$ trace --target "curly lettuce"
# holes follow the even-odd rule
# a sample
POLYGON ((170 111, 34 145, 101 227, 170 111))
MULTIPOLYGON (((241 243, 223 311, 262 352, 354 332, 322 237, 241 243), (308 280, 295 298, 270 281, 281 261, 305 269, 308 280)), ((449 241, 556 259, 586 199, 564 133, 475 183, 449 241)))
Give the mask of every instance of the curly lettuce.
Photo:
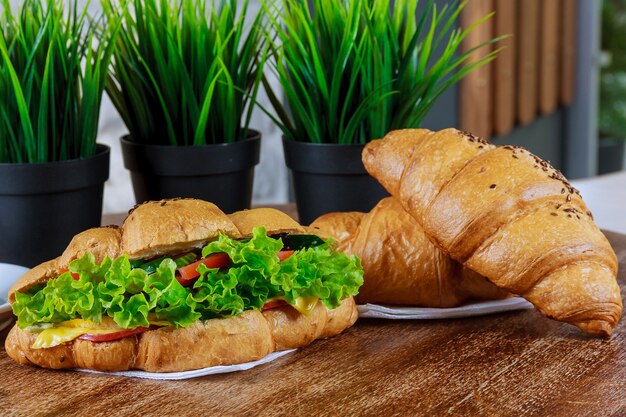
POLYGON ((49 281, 43 286, 24 293, 16 292, 13 310, 21 328, 48 323, 57 323, 79 317, 99 324, 105 315, 111 317, 121 328, 133 328, 150 325, 150 315, 179 327, 188 326, 197 320, 232 316, 247 310, 260 309, 270 299, 281 298, 293 305, 298 297, 317 297, 329 308, 336 308, 343 299, 357 294, 363 282, 363 272, 359 258, 334 251, 328 242, 318 246, 299 250, 282 262, 275 254, 283 248, 282 240, 268 237, 263 227, 257 227, 249 240, 241 241, 231 239, 223 234, 203 248, 202 256, 223 252, 229 255, 231 266, 225 269, 209 268, 201 264, 197 270, 201 275, 191 287, 182 286, 176 278, 176 264, 171 258, 164 259, 155 272, 148 275, 142 268, 133 268, 125 255, 112 260, 107 258, 97 265, 92 254, 87 254, 71 263, 68 271, 49 281))

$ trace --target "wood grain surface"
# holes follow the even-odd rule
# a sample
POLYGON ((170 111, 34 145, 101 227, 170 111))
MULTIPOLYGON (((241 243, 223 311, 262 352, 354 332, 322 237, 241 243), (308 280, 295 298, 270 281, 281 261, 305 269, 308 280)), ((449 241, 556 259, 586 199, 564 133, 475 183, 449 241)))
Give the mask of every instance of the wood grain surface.
MULTIPOLYGON (((483 138, 491 137, 493 128, 492 117, 492 85, 491 81, 492 71, 492 65, 483 65, 471 72, 460 81, 459 88, 459 125, 462 130, 470 131, 483 138)), ((469 0, 460 15, 462 29, 467 28, 494 10, 493 0, 469 0)), ((467 51, 493 38, 493 17, 481 24, 471 31, 462 43, 462 50, 467 51)), ((470 55, 468 62, 474 62, 491 52, 491 46, 484 46, 470 55)))
MULTIPOLYGON (((252 415, 275 416, 394 415, 517 416, 626 416, 626 320, 620 321, 611 340, 588 338, 572 326, 548 320, 534 310, 472 318, 435 321, 395 321, 362 319, 340 337, 319 341, 268 364, 243 372, 182 381, 157 381, 95 375, 69 371, 55 371, 17 365, 0 348, 0 416, 107 416, 116 415, 141 416, 252 415)), ((619 280, 623 294, 626 289, 626 235, 607 233, 620 261, 619 280)), ((0 334, 4 340, 7 330, 0 334)))
POLYGON ((559 33, 562 23, 560 19, 561 11, 562 6, 560 0, 543 0, 540 5, 541 9, 541 20, 540 61, 539 94, 539 109, 542 114, 549 114, 556 110, 559 98, 560 85, 558 77, 559 72, 560 46, 560 38, 559 33))
POLYGON ((561 104, 566 105, 570 104, 573 100, 575 95, 576 63, 577 29, 577 0, 561 0, 562 9, 561 14, 562 23, 560 32, 561 40, 561 46, 560 50, 561 56, 561 67, 560 100, 561 104))
POLYGON ((494 7, 496 13, 494 17, 494 36, 510 35, 498 44, 498 48, 502 48, 497 57, 493 62, 493 106, 493 127, 495 135, 505 135, 511 131, 515 122, 516 96, 515 88, 516 84, 516 30, 517 0, 495 0, 494 7))
POLYGON ((538 109, 538 94, 539 64, 540 4, 539 0, 525 0, 519 1, 517 43, 518 55, 517 100, 517 116, 519 123, 524 124, 531 122, 535 119, 538 109))

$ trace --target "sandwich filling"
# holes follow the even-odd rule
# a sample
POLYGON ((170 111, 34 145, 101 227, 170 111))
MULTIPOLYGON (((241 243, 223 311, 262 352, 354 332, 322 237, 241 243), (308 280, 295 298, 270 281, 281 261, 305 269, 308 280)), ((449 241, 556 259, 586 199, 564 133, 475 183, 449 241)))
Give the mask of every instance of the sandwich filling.
POLYGON ((96 342, 116 340, 163 326, 186 327, 198 321, 233 316, 248 310, 259 310, 288 305, 307 315, 320 300, 329 310, 338 307, 343 299, 356 295, 363 282, 363 272, 359 258, 335 251, 331 242, 312 235, 288 235, 268 236, 264 227, 256 227, 250 239, 236 240, 220 234, 217 240, 209 243, 198 253, 192 252, 146 261, 130 261, 126 255, 96 263, 91 253, 71 262, 67 271, 39 286, 15 294, 15 301, 12 306, 19 328, 39 334, 32 348, 47 348, 78 338, 96 342))

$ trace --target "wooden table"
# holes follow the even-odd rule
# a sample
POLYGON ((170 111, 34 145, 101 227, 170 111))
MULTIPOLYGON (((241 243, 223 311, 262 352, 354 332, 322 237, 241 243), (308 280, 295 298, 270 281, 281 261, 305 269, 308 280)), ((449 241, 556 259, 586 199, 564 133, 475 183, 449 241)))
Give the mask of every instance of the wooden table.
MULTIPOLYGON (((588 338, 572 326, 548 320, 532 310, 473 318, 439 321, 394 321, 361 319, 340 337, 319 341, 270 363, 244 372, 219 375, 183 381, 159 381, 94 375, 76 372, 46 370, 17 365, 0 349, 0 416, 77 415, 99 416, 126 415, 186 416, 193 415, 261 415, 265 416, 396 415, 516 416, 521 415, 564 416, 626 416, 626 320, 620 321, 611 340, 588 338)), ((606 233, 620 259, 619 280, 623 294, 626 289, 626 235, 606 233)), ((7 330, 0 334, 3 341, 7 330)))

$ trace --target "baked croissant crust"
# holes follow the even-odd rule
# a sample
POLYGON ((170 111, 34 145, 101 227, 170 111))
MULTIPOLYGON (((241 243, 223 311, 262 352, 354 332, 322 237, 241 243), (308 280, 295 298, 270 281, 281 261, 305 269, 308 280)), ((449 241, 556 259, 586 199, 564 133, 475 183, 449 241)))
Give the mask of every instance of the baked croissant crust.
POLYGON ((608 336, 621 317, 622 303, 619 287, 616 281, 617 258, 608 241, 595 224, 592 215, 579 194, 561 174, 544 161, 524 149, 513 146, 497 147, 468 133, 450 129, 434 132, 423 129, 409 129, 390 132, 384 139, 370 142, 363 151, 363 162, 369 173, 380 181, 391 194, 397 197, 405 209, 423 228, 430 239, 454 259, 484 276, 504 290, 523 296, 548 317, 575 325, 589 334, 608 336))
POLYGON ((316 229, 316 233, 334 237, 338 244, 337 249, 361 258, 364 271, 364 282, 356 299, 358 303, 375 303, 432 307, 455 307, 472 298, 495 299, 509 296, 485 278, 461 265, 431 243, 422 229, 402 207, 399 201, 391 196, 382 200, 368 213, 351 212, 326 214, 315 220, 310 226, 316 229))
MULTIPOLYGON (((315 340, 337 335, 355 323, 358 313, 353 297, 346 297, 337 308, 330 310, 319 300, 309 315, 301 314, 290 305, 263 311, 249 310, 231 317, 200 320, 186 327, 166 326, 139 334, 108 342, 97 342, 75 339, 50 348, 39 349, 33 348, 38 333, 21 328, 16 324, 6 336, 5 349, 8 355, 18 363, 56 369, 85 368, 102 371, 118 371, 136 369, 152 372, 175 372, 220 365, 228 365, 257 360, 272 352, 306 346, 315 340)), ((227 215, 212 203, 191 199, 176 199, 145 203, 133 209, 121 227, 104 227, 89 229, 75 236, 61 256, 31 269, 18 280, 9 291, 9 301, 15 302, 15 292, 21 292, 55 278, 68 268, 69 262, 90 252, 98 262, 125 254, 137 257, 146 256, 165 255, 169 252, 197 246, 217 238, 219 233, 238 238, 251 235, 254 226, 265 226, 269 233, 295 232, 301 233, 307 230, 281 211, 268 208, 246 210, 227 215)), ((116 326, 110 317, 104 317, 100 326, 116 326)))

